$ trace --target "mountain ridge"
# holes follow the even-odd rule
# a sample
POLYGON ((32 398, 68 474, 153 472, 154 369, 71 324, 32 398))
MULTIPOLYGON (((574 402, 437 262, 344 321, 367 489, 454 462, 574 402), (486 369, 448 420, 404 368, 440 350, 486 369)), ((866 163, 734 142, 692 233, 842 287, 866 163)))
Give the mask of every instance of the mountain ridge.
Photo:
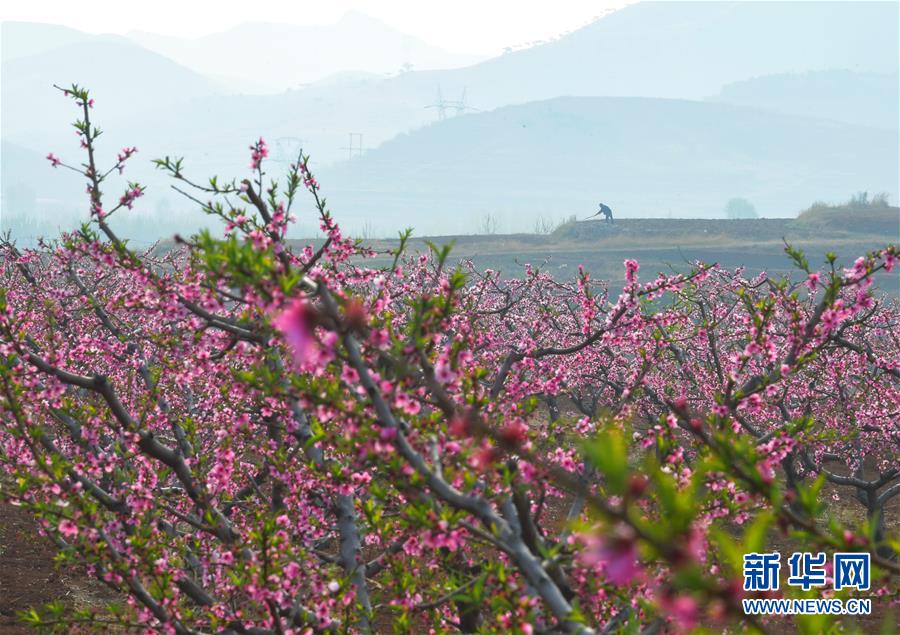
POLYGON ((245 22, 223 30, 196 38, 181 38, 135 31, 128 34, 131 39, 150 50, 163 54, 196 71, 209 75, 221 74, 220 68, 228 68, 238 90, 249 93, 247 82, 251 80, 271 94, 317 81, 339 72, 356 71, 384 74, 402 72, 406 63, 409 67, 446 68, 467 65, 481 60, 484 56, 452 54, 391 27, 379 20, 359 11, 349 11, 336 22, 328 24, 304 25, 269 22, 245 22), (241 47, 234 47, 235 41, 243 43, 241 47))

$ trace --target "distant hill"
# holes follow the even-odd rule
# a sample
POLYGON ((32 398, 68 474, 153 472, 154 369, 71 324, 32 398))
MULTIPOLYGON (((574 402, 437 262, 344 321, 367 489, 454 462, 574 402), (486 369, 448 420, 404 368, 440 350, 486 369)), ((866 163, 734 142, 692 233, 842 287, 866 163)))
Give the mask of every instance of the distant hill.
POLYGON ((98 140, 98 160, 106 167, 122 146, 137 145, 141 151, 132 161, 124 177, 107 188, 111 195, 130 179, 153 185, 153 194, 147 200, 153 206, 167 190, 149 160, 164 153, 153 147, 151 140, 169 136, 144 124, 151 113, 171 111, 178 103, 188 104, 194 118, 202 115, 196 100, 220 94, 220 86, 156 53, 148 51, 125 39, 87 36, 85 40, 2 62, 0 96, 3 176, 2 180, 3 212, 6 216, 31 209, 43 224, 55 227, 62 218, 84 209, 84 180, 68 170, 53 170, 44 158, 50 150, 76 165, 84 160, 70 124, 80 115, 72 102, 52 87, 54 83, 64 86, 76 82, 89 88, 96 101, 95 120, 105 132, 98 140))
POLYGON ((29 56, 4 61, 2 65, 2 129, 4 138, 26 144, 31 142, 35 135, 68 139, 71 134, 69 125, 74 118, 73 108, 51 85, 67 86, 74 82, 89 88, 98 105, 102 105, 104 123, 126 120, 139 121, 148 112, 167 109, 175 104, 220 93, 220 86, 164 57, 146 50, 126 40, 108 40, 99 38, 66 45, 29 56))
POLYGON ((727 84, 712 101, 751 106, 781 112, 817 117, 861 125, 897 130, 900 125, 900 73, 863 73, 846 70, 829 70, 772 75, 727 84))
MULTIPOLYGON (((726 90, 739 105, 668 101, 598 101, 578 108, 560 96, 635 96, 701 99, 719 93, 724 85, 760 77, 853 70, 851 77, 897 73, 898 4, 851 2, 640 2, 555 40, 459 69, 410 71, 384 80, 378 73, 347 72, 275 95, 234 94, 239 82, 268 81, 258 65, 241 66, 227 57, 210 69, 221 82, 122 38, 84 34, 68 29, 20 24, 12 40, 4 23, 3 53, 19 51, 2 66, 2 137, 42 157, 50 150, 71 158, 77 145, 69 127, 74 112, 49 84, 78 81, 92 88, 97 99, 96 116, 105 130, 101 150, 113 153, 125 143, 142 149, 126 178, 138 179, 152 187, 142 205, 165 209, 172 192, 147 160, 164 155, 184 155, 190 172, 196 176, 245 174, 248 142, 261 135, 270 141, 274 169, 301 146, 311 157, 342 216, 389 230, 410 223, 428 231, 471 231, 476 219, 486 213, 505 215, 506 230, 530 226, 534 218, 594 209, 599 195, 625 215, 716 215, 730 196, 747 196, 763 215, 791 215, 812 199, 838 200, 859 189, 897 191, 896 134, 746 108, 786 111, 806 108, 799 98, 776 104, 762 84, 726 90), (466 108, 445 107, 446 121, 437 123, 441 110, 434 107, 439 93, 452 103, 466 94, 466 108), (342 165, 350 154, 348 133, 360 133, 366 154, 342 165)), ((244 35, 264 55, 290 48, 328 71, 324 52, 282 25, 248 25, 225 35, 210 36, 209 50, 227 55, 246 50, 244 35)), ((344 28, 374 28, 363 15, 346 18, 344 28)), ((194 41, 157 42, 135 35, 149 46, 201 46, 194 41)), ((39 181, 38 199, 56 199, 55 185, 39 181)), ((819 100, 809 106, 811 115, 836 119, 819 100)), ((282 58, 269 60, 278 74, 284 70, 282 58)), ((872 100, 872 109, 891 108, 879 98, 872 100)))
POLYGON ((484 214, 496 215, 502 232, 530 230, 536 218, 593 214, 600 199, 611 205, 619 217, 719 217, 727 200, 735 195, 748 198, 763 216, 792 216, 812 199, 841 200, 857 190, 884 191, 897 198, 898 137, 875 129, 715 103, 657 99, 584 97, 554 99, 459 117, 401 136, 360 158, 319 171, 319 179, 333 206, 345 223, 368 223, 383 230, 409 224, 426 233, 465 233, 475 231, 484 214))
MULTIPOLYGON (((414 72, 378 81, 357 80, 315 85, 274 98, 266 103, 266 127, 307 139, 308 147, 320 161, 329 162, 339 159, 349 131, 362 132, 367 147, 374 147, 397 134, 438 120, 440 110, 434 107, 440 95, 449 102, 458 102, 465 94, 467 113, 563 96, 636 96, 700 99, 716 94, 727 84, 760 76, 848 68, 860 73, 897 73, 900 63, 896 53, 900 4, 868 2, 641 2, 626 7, 556 40, 456 69, 414 72)), ((739 103, 765 109, 765 99, 755 102, 751 95, 739 103)), ((219 102, 211 107, 226 112, 233 106, 219 102)), ((444 111, 449 118, 458 112, 452 105, 444 111)))
POLYGON ((0 56, 4 62, 23 57, 39 54, 57 48, 101 38, 106 39, 114 39, 118 36, 96 36, 74 29, 60 25, 15 21, 3 21, 0 25, 0 56))
POLYGON ((196 39, 175 38, 142 32, 131 32, 129 36, 144 47, 167 56, 196 71, 211 77, 229 77, 233 87, 245 92, 279 92, 313 82, 342 71, 358 71, 382 74, 396 74, 407 64, 416 69, 453 68, 478 62, 481 57, 453 55, 428 44, 417 38, 404 34, 361 12, 351 11, 335 24, 302 26, 279 23, 250 23, 196 39))
POLYGON ((859 2, 641 2, 627 6, 556 41, 494 58, 467 69, 444 74, 439 80, 453 93, 467 85, 474 105, 486 107, 566 95, 642 96, 698 99, 717 92, 725 84, 762 75, 842 68, 868 72, 894 73, 898 68, 897 48, 900 13, 899 3, 859 2))
POLYGON ((0 150, 0 183, 5 185, 16 182, 30 189, 38 189, 40 182, 40 172, 44 171, 44 175, 49 174, 50 164, 38 154, 15 144, 3 141, 0 150), (42 171, 41 168, 48 168, 42 171))
MULTIPOLYGON (((760 76, 846 68, 862 73, 897 73, 899 63, 896 53, 900 4, 884 2, 641 2, 624 8, 554 41, 510 53, 466 67, 443 70, 416 70, 386 79, 375 75, 346 74, 298 89, 257 99, 255 95, 218 96, 187 107, 155 107, 152 122, 163 135, 169 129, 182 130, 172 151, 189 155, 207 151, 207 147, 186 144, 187 137, 241 143, 254 135, 300 138, 318 162, 330 163, 345 158, 348 132, 362 133, 366 149, 439 119, 440 109, 434 108, 439 92, 447 102, 459 101, 465 92, 467 107, 485 111, 508 105, 564 96, 638 96, 701 99, 718 93, 724 85, 760 76)), ((321 75, 332 74, 330 59, 347 61, 344 53, 326 54, 332 45, 312 46, 318 39, 301 37, 294 27, 279 25, 246 25, 235 30, 194 41, 154 41, 148 36, 134 36, 145 44, 186 60, 195 55, 205 71, 227 83, 225 92, 236 92, 235 76, 245 83, 264 82, 270 69, 290 83, 290 71, 285 66, 299 65, 299 72, 314 62, 321 75), (262 65, 256 55, 271 55, 262 65), (248 49, 260 52, 241 59, 248 49)), ((132 119, 135 137, 149 124, 142 112, 132 119)), ((369 21, 358 14, 335 25, 334 29, 355 28, 352 23, 369 21)), ((765 99, 748 96, 739 103, 767 108, 765 99)), ((38 103, 39 95, 27 94, 17 98, 29 104, 38 103)), ((387 43, 371 49, 397 52, 396 44, 387 43)), ((458 111, 452 105, 444 110, 449 118, 458 111)), ((141 76, 141 65, 136 65, 132 73, 141 76)))

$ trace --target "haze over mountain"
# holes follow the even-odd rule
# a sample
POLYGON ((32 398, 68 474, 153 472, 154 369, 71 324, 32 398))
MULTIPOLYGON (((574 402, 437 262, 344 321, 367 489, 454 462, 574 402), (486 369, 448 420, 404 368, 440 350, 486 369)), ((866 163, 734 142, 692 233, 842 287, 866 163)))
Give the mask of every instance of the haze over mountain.
POLYGON ((334 24, 305 26, 277 23, 250 23, 196 39, 175 38, 140 32, 129 33, 129 37, 143 46, 166 56, 194 70, 215 78, 221 78, 242 92, 280 92, 322 79, 339 72, 350 70, 381 74, 417 69, 451 68, 472 64, 481 58, 474 56, 453 55, 413 37, 394 30, 378 20, 358 11, 351 11, 334 24))
POLYGON ((723 87, 720 93, 709 100, 766 109, 774 111, 822 118, 896 131, 900 125, 900 73, 863 73, 846 70, 831 70, 763 76, 729 84, 723 87))
MULTIPOLYGON (((275 129, 290 128, 292 135, 312 141, 317 158, 326 162, 340 159, 348 131, 362 132, 369 148, 398 133, 436 120, 439 109, 424 107, 435 103, 439 88, 444 99, 457 102, 465 90, 468 106, 486 110, 505 105, 566 95, 648 96, 699 99, 718 94, 724 85, 765 75, 848 68, 865 73, 897 73, 898 65, 896 50, 900 5, 893 3, 831 2, 646 2, 628 6, 557 40, 458 69, 406 73, 386 80, 352 74, 348 80, 323 82, 273 99, 264 122, 275 129), (327 131, 334 136, 320 144, 310 138, 327 131)), ((274 37, 244 47, 237 31, 270 33, 269 29, 308 29, 275 25, 247 25, 235 31, 181 43, 194 50, 208 43, 210 59, 218 59, 211 72, 222 77, 244 74, 242 81, 262 81, 258 73, 269 65, 315 64, 325 77, 339 71, 361 71, 360 66, 326 70, 330 56, 306 38, 274 37), (257 62, 253 50, 277 52, 264 64, 257 62)), ((198 118, 226 128, 236 123, 227 119, 231 106, 223 103, 221 119, 215 103, 198 118)), ((175 93, 179 86, 157 82, 158 92, 175 93)), ((26 129, 45 128, 44 123, 33 119, 19 126, 26 129)), ((339 24, 370 21, 357 13, 339 24)), ((47 95, 31 94, 18 96, 23 100, 47 100, 47 95)), ((100 65, 90 71, 101 81, 105 71, 100 65)), ((374 57, 387 46, 379 45, 368 53, 374 57)))
POLYGON ((838 200, 858 190, 885 191, 896 201, 899 169, 897 136, 885 135, 881 130, 721 104, 665 99, 606 97, 572 97, 505 107, 494 111, 454 118, 397 138, 362 157, 319 172, 324 193, 346 221, 359 226, 364 220, 379 234, 406 222, 424 233, 474 233, 485 213, 497 216, 501 232, 530 231, 536 218, 560 219, 572 214, 584 217, 594 213, 600 199, 609 204, 620 217, 720 217, 727 199, 746 196, 764 216, 792 216, 818 198, 838 200))
MULTIPOLYGON (((815 198, 845 198, 858 189, 897 191, 896 176, 882 184, 885 171, 896 165, 896 153, 881 162, 896 141, 896 100, 889 97, 897 82, 900 4, 890 3, 826 2, 646 2, 626 7, 557 40, 460 68, 408 71, 388 78, 358 65, 352 55, 332 64, 327 42, 317 46, 316 28, 255 24, 194 41, 132 35, 176 60, 118 36, 95 36, 53 25, 3 24, 2 138, 40 157, 50 150, 72 158, 78 150, 69 125, 75 113, 49 85, 76 81, 91 88, 97 100, 96 116, 105 130, 101 149, 113 153, 126 144, 142 149, 127 176, 151 185, 144 207, 168 209, 173 196, 148 159, 166 155, 186 156, 194 177, 244 175, 249 142, 261 135, 270 141, 272 159, 286 165, 302 145, 317 169, 335 165, 323 173, 323 184, 352 209, 334 211, 363 223, 362 210, 385 231, 398 229, 384 221, 438 228, 428 210, 444 208, 451 191, 436 181, 429 201, 423 188, 405 177, 430 164, 458 175, 457 187, 473 200, 489 201, 458 216, 469 232, 472 215, 497 210, 496 197, 510 191, 509 215, 521 204, 523 217, 540 209, 560 213, 555 203, 568 200, 580 210, 587 200, 605 196, 633 214, 711 215, 722 209, 720 197, 752 193, 736 185, 757 183, 761 213, 792 214, 815 198), (598 113, 579 111, 550 136, 510 140, 515 151, 503 151, 506 109, 498 119, 491 110, 518 105, 542 122, 543 102, 567 96, 643 96, 649 98, 708 100, 707 104, 664 101, 640 108, 662 145, 656 149, 634 114, 608 106, 616 100, 587 101, 598 113), (522 174, 519 152, 526 152, 530 161, 547 154, 572 170, 572 178, 558 180, 567 190, 522 196, 502 185, 522 174), (735 153, 730 137, 709 138, 693 112, 714 113, 723 131, 747 128, 785 151, 782 156, 735 153), (234 94, 241 87, 273 88, 269 82, 295 62, 301 74, 320 70, 324 79, 274 95, 234 94), (665 170, 682 175, 694 165, 708 166, 695 200, 688 191, 679 194, 692 204, 674 205, 665 170), (478 173, 462 172, 427 143, 453 130, 469 150, 448 155, 480 166, 478 173), (346 175, 361 167, 382 179, 372 200, 351 193, 355 185, 346 175), (600 193, 578 157, 622 180, 620 185, 602 180, 600 193), (403 201, 399 217, 373 210, 373 199, 403 201), (743 165, 745 181, 729 177, 731 161, 743 165), (595 156, 580 146, 585 138, 602 145, 595 156), (809 148, 789 148, 782 139, 802 140, 809 148), (877 133, 834 122, 887 128, 877 133), (626 133, 611 133, 620 117, 626 133), (190 61, 205 68, 203 74, 184 65, 190 61), (850 156, 862 158, 840 172, 850 156), (673 134, 684 124, 693 134, 673 134), (481 136, 501 146, 484 146, 481 136), (431 127, 443 113, 447 121, 431 127)), ((358 14, 331 27, 347 34, 358 28, 378 35, 363 56, 398 67, 396 54, 442 55, 419 41, 404 52, 402 36, 358 14)), ((36 184, 38 201, 61 200, 47 165, 36 179, 24 169, 3 172, 36 184)), ((57 208, 39 203, 38 215, 57 208)))
POLYGON ((442 74, 442 82, 452 95, 468 85, 474 106, 487 107, 564 95, 646 96, 697 99, 717 92, 724 84, 761 75, 841 68, 875 72, 896 72, 897 64, 898 21, 900 4, 855 2, 700 2, 643 2, 630 5, 556 41, 491 59, 475 66, 442 74))
POLYGON ((52 85, 67 87, 73 83, 89 87, 92 95, 103 107, 103 122, 127 126, 136 125, 147 112, 165 110, 177 103, 220 94, 221 88, 214 82, 179 65, 168 58, 149 51, 123 38, 102 37, 73 42, 28 56, 16 57, 2 63, 2 129, 4 138, 16 139, 26 147, 32 134, 43 133, 35 140, 70 137, 74 110, 52 85))
POLYGON ((13 21, 4 21, 0 26, 0 49, 4 63, 13 59, 34 55, 69 45, 97 39, 108 39, 125 40, 120 36, 111 35, 105 36, 96 36, 68 27, 60 25, 13 21))
MULTIPOLYGON (((385 80, 355 73, 261 100, 246 96, 215 97, 196 107, 153 108, 158 121, 194 131, 197 138, 232 137, 243 145, 245 132, 300 138, 319 162, 327 163, 347 157, 348 132, 362 133, 364 147, 373 147, 400 133, 435 121, 441 110, 434 106, 439 89, 444 100, 459 101, 465 90, 467 106, 487 110, 505 105, 568 95, 598 95, 651 96, 698 99, 718 94, 725 84, 760 76, 850 67, 863 73, 897 73, 898 5, 893 3, 806 2, 792 3, 649 2, 628 6, 558 40, 458 69, 407 73, 385 80)), ((288 38, 249 48, 235 45, 237 39, 230 40, 232 51, 289 49, 322 66, 329 57, 288 38)), ((11 113, 5 129, 24 135, 49 130, 40 110, 24 109, 22 121, 11 113)), ((157 94, 177 104, 183 91, 178 72, 171 81, 154 74, 148 83, 157 94)), ((88 85, 121 82, 122 73, 109 73, 102 63, 76 73, 88 85)), ((52 99, 52 94, 41 86, 41 91, 16 92, 16 100, 33 105, 52 99)), ((214 70, 223 75, 234 75, 242 65, 224 61, 214 70)), ((772 101, 761 95, 758 103, 742 97, 739 103, 764 107, 772 101)), ((142 68, 138 62, 130 75, 141 78, 142 68)), ((137 128, 145 124, 143 111, 134 121, 137 128)), ((203 151, 197 147, 183 146, 176 152, 203 151)), ((452 116, 457 110, 452 103, 444 112, 452 116)), ((850 93, 857 86, 850 81, 844 92, 850 93)), ((251 64, 251 72, 266 65, 251 64)), ((105 116, 111 115, 107 101, 105 116)))
MULTIPOLYGON (((96 36, 60 27, 22 23, 4 23, 2 27, 3 55, 0 98, 2 141, 2 173, 3 215, 39 216, 44 227, 71 226, 69 221, 84 210, 84 181, 68 170, 53 170, 44 158, 50 150, 77 164, 83 160, 71 124, 79 115, 72 101, 53 88, 54 83, 67 88, 73 82, 88 87, 99 105, 93 113, 104 132, 98 141, 105 157, 112 157, 121 147, 135 145, 131 138, 136 131, 143 140, 155 134, 140 125, 143 118, 154 112, 169 111, 178 103, 195 104, 191 109, 196 118, 199 114, 195 99, 221 94, 221 87, 211 80, 144 48, 121 36, 109 35, 96 36)), ((128 177, 159 185, 159 180, 149 162, 152 156, 136 162, 128 177)))
MULTIPOLYGON (((435 121, 440 114, 439 97, 447 102, 446 116, 567 95, 594 96, 638 96, 701 99, 718 93, 726 84, 759 76, 847 68, 869 73, 897 73, 898 4, 883 3, 807 2, 792 3, 648 2, 628 6, 558 40, 491 59, 469 67, 448 70, 413 72, 384 80, 358 79, 314 85, 267 101, 263 107, 267 128, 280 136, 301 137, 318 161, 328 163, 345 158, 348 132, 363 133, 365 147, 374 147, 395 135, 435 121)), ((222 110, 222 120, 231 121, 231 113, 237 110, 252 118, 247 99, 240 106, 217 101, 211 108, 222 110)), ((765 107, 764 98, 759 105, 746 98, 740 103, 765 107)), ((849 92, 857 87, 851 80, 845 89, 849 92)))

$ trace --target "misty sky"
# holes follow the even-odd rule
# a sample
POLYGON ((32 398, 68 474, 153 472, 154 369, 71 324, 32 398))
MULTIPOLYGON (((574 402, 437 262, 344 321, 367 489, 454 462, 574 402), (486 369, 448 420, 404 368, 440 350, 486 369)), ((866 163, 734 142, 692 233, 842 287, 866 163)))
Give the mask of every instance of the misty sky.
POLYGON ((186 37, 195 37, 226 29, 241 23, 257 21, 302 24, 326 24, 335 22, 349 10, 359 10, 391 26, 454 53, 467 54, 498 54, 505 46, 520 46, 577 28, 613 9, 629 4, 632 0, 560 0, 553 2, 525 0, 455 0, 444 2, 413 0, 259 0, 250 3, 243 0, 156 0, 151 3, 114 0, 32 0, 5 3, 0 12, 4 20, 19 20, 61 24, 89 32, 125 33, 136 30, 186 37))

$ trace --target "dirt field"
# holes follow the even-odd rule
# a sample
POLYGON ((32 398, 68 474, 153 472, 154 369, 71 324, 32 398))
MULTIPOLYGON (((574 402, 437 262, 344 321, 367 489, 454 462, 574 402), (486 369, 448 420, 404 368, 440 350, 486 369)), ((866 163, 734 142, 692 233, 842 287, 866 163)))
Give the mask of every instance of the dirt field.
POLYGON ((105 587, 85 577, 82 572, 57 566, 54 560, 55 551, 47 540, 38 535, 35 523, 28 513, 16 506, 0 503, 0 635, 16 635, 35 632, 22 624, 17 617, 17 612, 58 600, 72 607, 98 606, 113 598, 105 587))

